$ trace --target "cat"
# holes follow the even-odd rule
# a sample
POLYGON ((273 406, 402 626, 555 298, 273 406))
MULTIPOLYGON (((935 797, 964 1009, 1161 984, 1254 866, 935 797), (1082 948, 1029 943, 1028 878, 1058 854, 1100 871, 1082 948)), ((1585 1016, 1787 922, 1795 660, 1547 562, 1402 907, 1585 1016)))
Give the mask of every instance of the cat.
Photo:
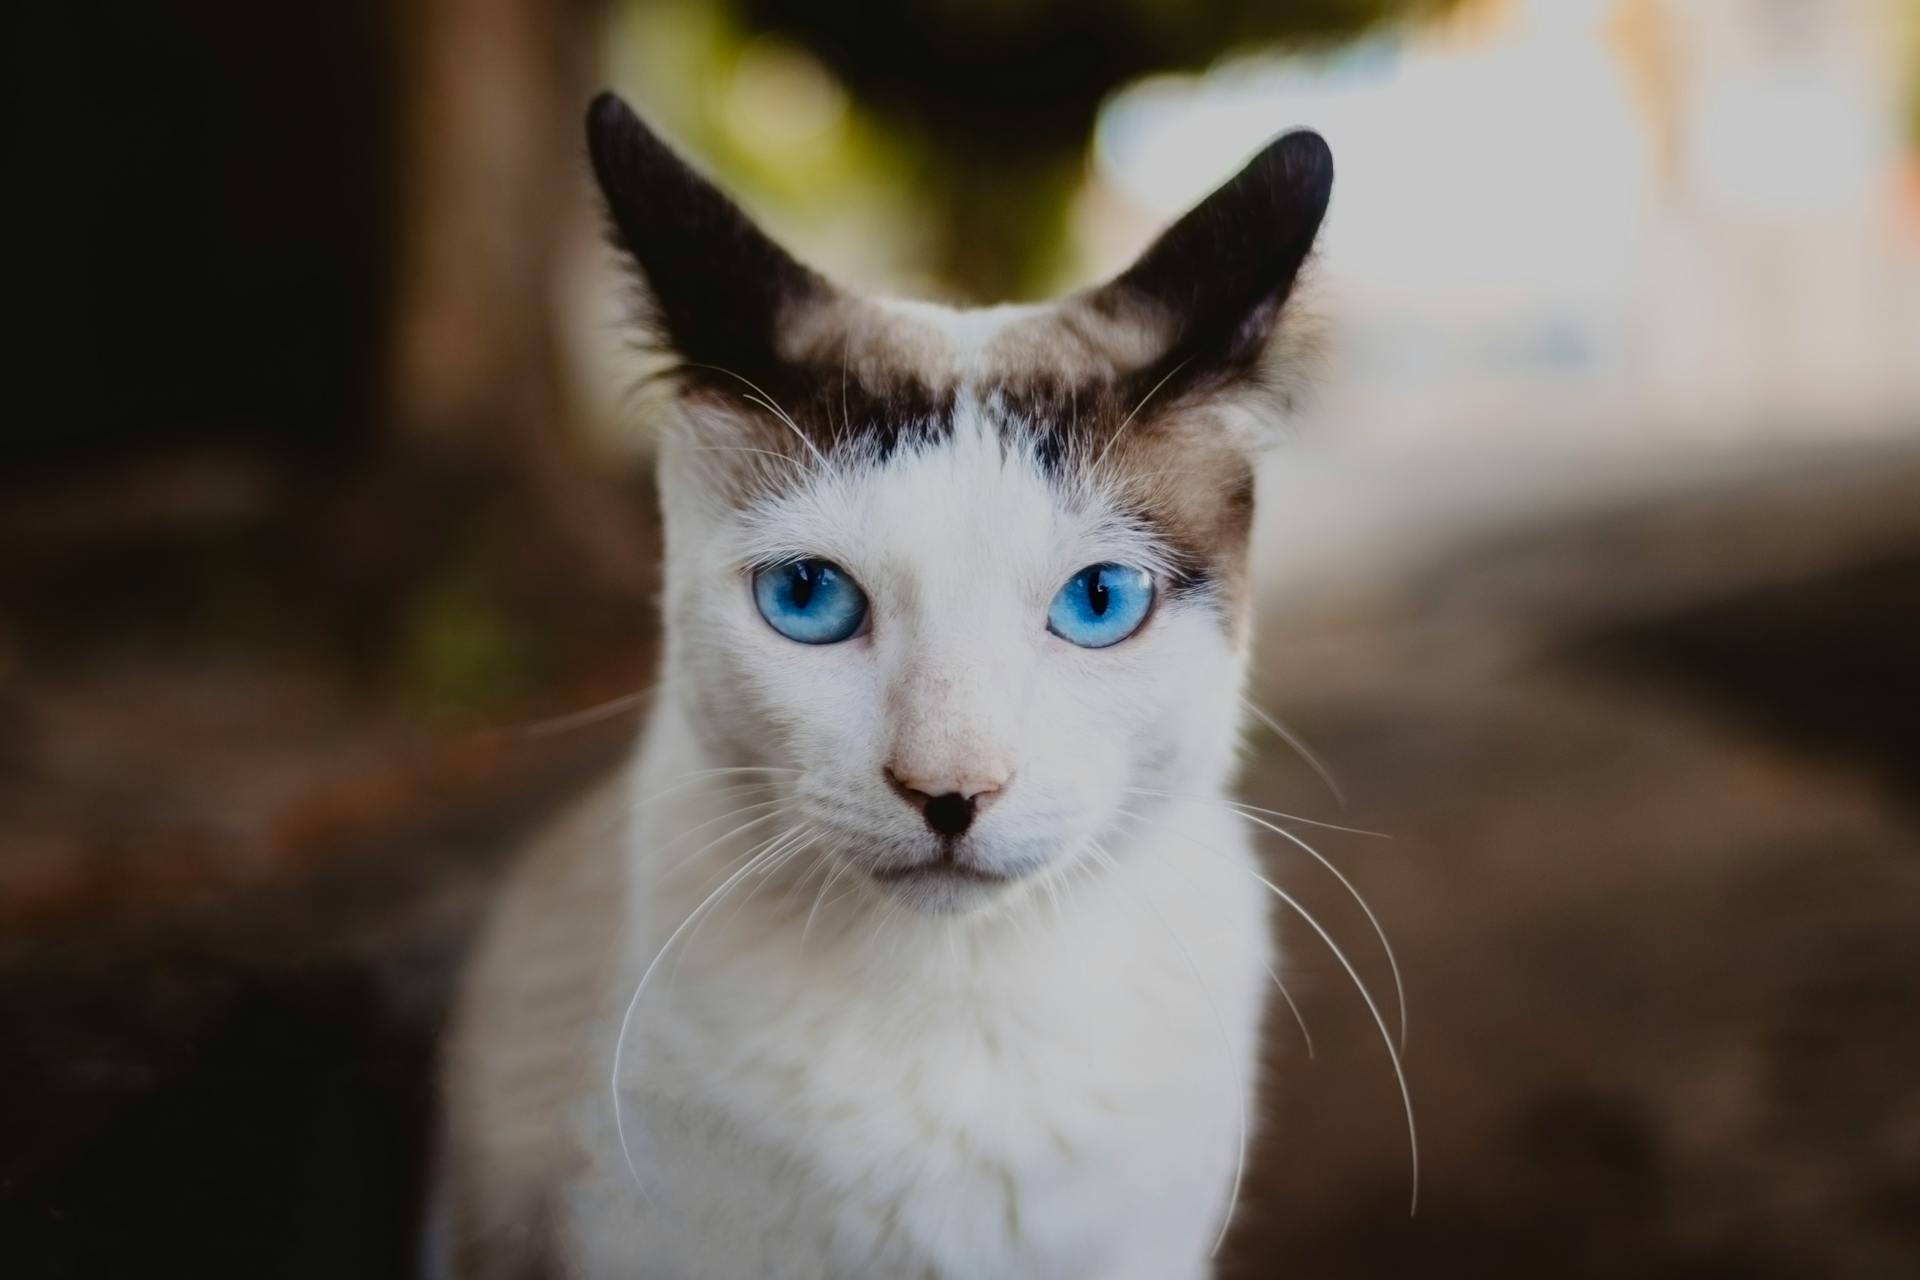
POLYGON ((1314 132, 1282 135, 1166 231, 1118 278, 1055 303, 966 310, 855 296, 795 260, 610 94, 588 111, 588 149, 616 241, 638 278, 640 333, 672 361, 673 403, 657 461, 664 530, 662 672, 634 760, 528 851, 486 927, 449 1031, 443 1082, 442 1264, 457 1277, 1206 1277, 1230 1216, 1246 1146, 1273 943, 1245 827, 1227 812, 1251 625, 1247 566, 1257 455, 1275 437, 1299 374, 1296 288, 1331 196, 1332 155, 1314 132))

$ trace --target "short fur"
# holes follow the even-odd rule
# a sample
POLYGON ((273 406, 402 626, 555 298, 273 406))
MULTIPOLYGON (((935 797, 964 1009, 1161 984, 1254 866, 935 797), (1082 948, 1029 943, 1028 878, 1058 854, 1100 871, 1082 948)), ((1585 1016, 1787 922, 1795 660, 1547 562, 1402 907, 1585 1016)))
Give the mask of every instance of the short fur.
POLYGON ((1208 1274, 1243 1149, 1271 943, 1245 835, 1219 804, 1231 774, 1248 629, 1245 581, 1254 456, 1285 400, 1275 332, 1327 203, 1332 164, 1313 134, 1278 139, 1113 282, 1055 305, 969 312, 852 297, 793 260, 610 96, 590 111, 589 146, 615 229, 643 281, 644 329, 674 360, 678 408, 662 443, 666 646, 660 689, 636 762, 534 851, 505 894, 466 986, 446 1066, 445 1259, 461 1277, 1196 1277, 1208 1274), (833 560, 870 598, 868 628, 836 645, 795 645, 758 617, 748 585, 752 568, 805 556, 833 560), (1046 630, 1048 600, 1081 567, 1113 560, 1152 570, 1160 596, 1139 633, 1110 649, 1082 650, 1046 630), (996 793, 958 842, 934 836, 898 786, 996 793))

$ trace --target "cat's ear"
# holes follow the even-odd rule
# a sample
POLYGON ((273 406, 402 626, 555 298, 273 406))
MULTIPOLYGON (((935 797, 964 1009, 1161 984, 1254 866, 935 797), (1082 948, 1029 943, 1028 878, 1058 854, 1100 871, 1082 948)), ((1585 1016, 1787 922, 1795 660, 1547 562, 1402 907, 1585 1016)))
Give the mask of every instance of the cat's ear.
POLYGON ((731 200, 682 160, 616 95, 604 92, 593 101, 585 121, 592 166, 620 244, 644 280, 658 337, 686 364, 711 366, 757 380, 777 366, 776 335, 783 315, 795 307, 822 300, 833 292, 832 286, 777 245, 731 200))
POLYGON ((1318 133, 1296 130, 1272 141, 1235 175, 1172 225, 1122 274, 1082 297, 1109 319, 1142 329, 1154 354, 1149 367, 1166 373, 1184 367, 1189 377, 1239 372, 1259 364, 1315 239, 1330 199, 1333 171, 1331 151, 1318 133))

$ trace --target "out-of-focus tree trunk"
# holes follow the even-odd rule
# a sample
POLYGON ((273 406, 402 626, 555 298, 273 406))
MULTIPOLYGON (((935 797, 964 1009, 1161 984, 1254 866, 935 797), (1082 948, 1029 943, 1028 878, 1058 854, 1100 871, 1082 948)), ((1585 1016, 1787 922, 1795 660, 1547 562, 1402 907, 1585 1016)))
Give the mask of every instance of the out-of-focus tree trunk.
POLYGON ((565 417, 554 372, 553 268, 567 238, 581 229, 577 121, 589 85, 600 4, 591 0, 408 0, 397 8, 396 262, 390 404, 394 429, 414 441, 509 451, 528 440, 547 440, 565 417))
POLYGON ((396 253, 387 400, 389 441, 397 458, 507 482, 519 497, 519 513, 572 550, 567 560, 596 586, 620 593, 637 587, 632 521, 589 456, 567 395, 559 320, 559 267, 580 241, 598 233, 583 162, 580 119, 595 84, 603 0, 409 0, 397 7, 396 253))

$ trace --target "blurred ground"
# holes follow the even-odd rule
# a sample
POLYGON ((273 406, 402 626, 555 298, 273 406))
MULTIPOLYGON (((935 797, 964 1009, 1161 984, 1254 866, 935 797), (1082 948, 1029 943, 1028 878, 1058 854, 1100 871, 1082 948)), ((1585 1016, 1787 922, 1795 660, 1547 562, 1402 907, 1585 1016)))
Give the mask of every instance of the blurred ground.
MULTIPOLYGON (((1312 1061, 1281 1017, 1271 1044, 1276 1088, 1237 1253, 1244 1275, 1441 1275, 1868 1276, 1911 1274, 1920 1263, 1920 1079, 1920 746, 1920 510, 1920 454, 1781 457, 1755 474, 1543 521, 1537 516, 1419 558, 1296 616, 1271 618, 1261 640, 1266 695, 1340 772, 1353 822, 1396 834, 1391 844, 1332 834, 1314 842, 1340 860, 1389 928, 1406 974, 1412 1023, 1407 1055, 1426 1157, 1419 1217, 1406 1220, 1406 1141, 1383 1050, 1344 976, 1296 926, 1290 962, 1318 1050, 1312 1061)), ((1352 951, 1372 956, 1363 922, 1302 856, 1280 854, 1277 866, 1352 951)), ((1314 777, 1276 749, 1261 755, 1246 791, 1274 807, 1325 815, 1314 777)), ((1387 973, 1377 957, 1361 971, 1383 992, 1387 973)))
MULTIPOLYGON (((1414 542, 1277 605, 1263 624, 1257 695, 1315 745, 1349 793, 1343 810, 1284 746, 1262 738, 1243 792, 1250 801, 1392 833, 1314 839, 1365 891, 1396 943, 1412 1011, 1407 1055, 1425 1158, 1420 1214, 1408 1220, 1405 1135, 1383 1048, 1341 971, 1295 926, 1284 972, 1316 1039, 1311 1059, 1287 1018, 1273 1020, 1262 1134, 1230 1254, 1229 1275, 1373 1276, 1415 1268, 1432 1275, 1883 1276, 1920 1268, 1920 821, 1920 698, 1911 669, 1920 629, 1920 453, 1795 456, 1643 497, 1521 515, 1468 536, 1414 542)), ((0 1234, 31 1277, 122 1275, 162 1259, 197 1275, 406 1275, 427 1124, 431 1040, 475 913, 515 839, 620 751, 634 710, 544 733, 417 736, 231 673, 81 673, 47 685, 16 665, 6 687, 5 829, 31 832, 43 851, 74 841, 120 890, 104 895, 9 864, 0 1024, 15 1029, 0 1060, 0 1234)), ((1303 856, 1275 850, 1273 873, 1328 924, 1378 992, 1387 974, 1358 914, 1303 856)))

